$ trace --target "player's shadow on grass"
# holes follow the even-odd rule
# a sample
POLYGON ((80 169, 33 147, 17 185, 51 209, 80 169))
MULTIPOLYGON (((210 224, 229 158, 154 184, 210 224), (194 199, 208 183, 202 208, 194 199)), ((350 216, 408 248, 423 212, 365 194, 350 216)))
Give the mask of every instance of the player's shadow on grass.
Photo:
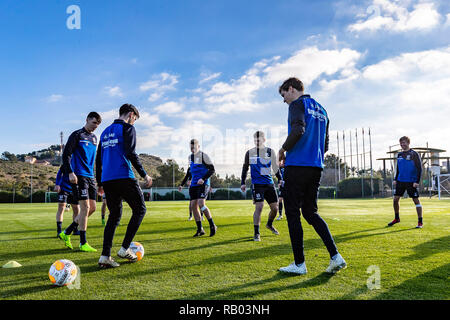
POLYGON ((24 230, 19 230, 3 232, 0 232, 0 236, 3 235, 8 235, 26 233, 24 234, 31 233, 40 233, 53 231, 55 234, 56 237, 56 228, 51 228, 53 229, 42 229, 24 230))
POLYGON ((440 238, 434 239, 427 242, 421 243, 413 248, 415 253, 408 256, 401 257, 404 260, 420 260, 437 253, 450 251, 450 236, 446 236, 440 238))
POLYGON ((365 232, 367 232, 379 230, 385 230, 389 227, 382 227, 378 228, 365 230, 357 231, 345 234, 341 234, 334 236, 334 240, 338 243, 340 242, 344 242, 353 240, 363 238, 390 234, 414 230, 415 228, 398 229, 396 230, 384 232, 371 233, 365 233, 365 232), (366 234, 354 235, 358 233, 363 233, 366 234))
POLYGON ((0 240, 0 242, 5 242, 22 241, 37 240, 54 239, 56 238, 53 236, 46 236, 44 237, 36 237, 22 238, 20 239, 16 238, 10 239, 0 240))
POLYGON ((11 298, 15 299, 19 296, 41 292, 58 289, 59 287, 50 284, 50 281, 48 285, 40 285, 29 287, 30 286, 24 287, 16 288, 8 290, 1 290, 0 293, 0 299, 6 299, 11 298))
MULTIPOLYGON (((399 299, 426 300, 424 299, 443 300, 448 300, 450 297, 450 293, 448 289, 448 276, 450 273, 450 262, 448 264, 438 267, 425 273, 423 273, 411 279, 405 281, 399 285, 388 290, 376 296, 374 299, 386 300, 399 299)), ((383 282, 381 282, 381 286, 383 289, 383 282)))
POLYGON ((1 254, 0 257, 0 261, 6 260, 7 261, 12 260, 16 260, 17 261, 23 259, 27 259, 36 257, 49 256, 57 254, 65 254, 72 253, 73 251, 67 248, 59 248, 57 249, 46 249, 30 251, 23 251, 1 254))
MULTIPOLYGON (((190 225, 188 226, 176 228, 168 229, 164 229, 158 228, 158 224, 154 224, 155 228, 154 229, 150 229, 139 231, 140 236, 141 235, 146 234, 151 234, 172 233, 177 233, 187 231, 192 231, 192 233, 195 233, 196 227, 195 222, 191 221, 189 221, 190 225)), ((247 221, 242 223, 222 224, 218 224, 218 232, 222 232, 222 230, 225 230, 230 227, 234 227, 240 225, 248 225, 247 221)), ((205 229, 208 229, 209 227, 208 223, 206 221, 202 221, 203 224, 205 229)), ((188 236, 184 238, 188 239, 192 238, 192 235, 188 236)), ((179 222, 180 224, 184 222, 179 222)))
POLYGON ((333 274, 329 274, 324 272, 312 278, 305 280, 304 276, 279 272, 270 278, 251 282, 247 282, 239 285, 223 288, 213 291, 204 292, 200 294, 191 296, 187 296, 180 299, 204 300, 206 296, 209 299, 232 300, 241 299, 259 299, 266 294, 271 294, 274 292, 281 292, 287 290, 292 290, 304 288, 320 286, 328 282, 333 276, 333 274), (277 287, 273 287, 262 289, 254 289, 250 291, 240 292, 235 291, 244 290, 248 288, 253 288, 282 280, 287 278, 298 278, 299 282, 289 285, 285 285, 277 287))

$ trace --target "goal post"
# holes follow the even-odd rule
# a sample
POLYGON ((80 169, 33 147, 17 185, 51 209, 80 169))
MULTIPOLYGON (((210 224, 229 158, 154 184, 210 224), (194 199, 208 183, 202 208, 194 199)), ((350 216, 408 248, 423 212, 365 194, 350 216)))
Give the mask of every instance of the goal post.
POLYGON ((58 200, 58 193, 56 192, 45 192, 45 203, 57 202, 58 200))

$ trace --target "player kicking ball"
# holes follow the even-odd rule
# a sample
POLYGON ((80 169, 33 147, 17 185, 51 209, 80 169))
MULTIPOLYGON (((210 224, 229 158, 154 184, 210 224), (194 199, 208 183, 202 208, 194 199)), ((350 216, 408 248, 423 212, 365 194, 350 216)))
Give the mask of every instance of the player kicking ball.
POLYGON ((422 206, 419 200, 419 194, 418 189, 422 171, 421 159, 418 153, 409 147, 410 143, 410 139, 404 135, 399 141, 402 151, 397 154, 397 163, 396 174, 393 183, 395 188, 393 204, 395 216, 395 219, 388 224, 389 227, 400 222, 399 211, 399 203, 400 199, 406 191, 415 204, 418 218, 418 223, 416 228, 423 228, 423 223, 422 206))
POLYGON ((216 234, 217 228, 212 218, 211 212, 205 203, 207 195, 206 187, 210 185, 210 181, 209 179, 215 171, 214 167, 211 160, 208 155, 201 151, 198 141, 199 140, 193 139, 190 142, 191 155, 189 157, 189 168, 179 188, 180 193, 188 178, 191 177, 191 183, 189 188, 190 204, 190 209, 192 212, 197 225, 197 230, 193 237, 198 237, 205 234, 202 224, 202 220, 200 212, 202 212, 208 221, 210 226, 210 238, 216 234))
POLYGON ((270 230, 274 235, 279 235, 278 230, 272 225, 278 211, 278 197, 275 188, 273 179, 271 174, 273 170, 276 174, 278 179, 281 180, 278 170, 277 159, 275 151, 265 146, 265 134, 261 131, 257 131, 254 135, 254 139, 255 147, 246 152, 241 176, 241 189, 244 193, 246 189, 245 180, 250 166, 253 202, 255 206, 255 210, 253 215, 254 235, 253 241, 260 241, 260 231, 261 215, 264 205, 264 199, 269 204, 270 210, 266 228, 270 230))
POLYGON ((117 254, 121 258, 136 262, 139 257, 131 250, 130 245, 139 228, 147 210, 142 191, 135 177, 132 166, 145 181, 146 187, 151 187, 152 179, 145 171, 135 150, 136 146, 136 132, 133 124, 139 119, 139 111, 133 104, 123 104, 119 110, 119 117, 102 132, 97 152, 96 169, 96 176, 100 194, 105 193, 107 206, 109 210, 109 216, 104 231, 103 249, 98 262, 99 268, 112 268, 120 266, 111 256, 111 252, 115 231, 120 222, 122 215, 122 203, 124 199, 131 208, 132 212, 122 244, 117 254))

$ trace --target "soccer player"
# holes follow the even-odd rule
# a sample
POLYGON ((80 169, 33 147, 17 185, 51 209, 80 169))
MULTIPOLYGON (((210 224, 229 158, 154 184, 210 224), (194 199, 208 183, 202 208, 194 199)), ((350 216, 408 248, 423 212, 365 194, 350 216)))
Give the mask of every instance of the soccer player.
POLYGON ((418 217, 418 224, 415 228, 422 228, 423 226, 422 206, 419 200, 419 194, 418 189, 422 171, 421 159, 418 153, 409 147, 410 143, 410 139, 404 135, 399 141, 402 151, 397 154, 397 163, 396 174, 393 183, 395 190, 393 204, 395 216, 394 220, 387 225, 392 226, 395 224, 400 222, 399 211, 399 201, 405 192, 406 191, 415 204, 418 217))
POLYGON ((341 269, 346 267, 346 262, 338 252, 332 236, 326 223, 318 214, 317 199, 321 176, 323 168, 324 155, 328 149, 328 134, 329 120, 326 110, 309 95, 305 95, 303 84, 298 78, 289 78, 280 86, 279 91, 285 102, 289 105, 288 124, 288 136, 278 154, 280 163, 284 163, 285 169, 285 192, 284 196, 285 210, 294 258, 294 262, 288 266, 278 269, 283 272, 299 274, 306 274, 307 271, 305 261, 303 245, 303 233, 300 215, 300 209, 303 216, 308 223, 313 226, 325 245, 331 258, 329 266, 325 272, 334 273, 341 269))
MULTIPOLYGON (((59 238, 59 234, 62 232, 62 228, 63 216, 67 204, 72 204, 73 216, 73 220, 74 222, 79 213, 79 206, 76 197, 72 192, 72 186, 69 180, 67 175, 63 175, 61 168, 60 168, 57 174, 56 179, 56 184, 54 190, 56 192, 58 192, 58 207, 56 215, 57 233, 57 238, 59 238)), ((77 230, 73 233, 79 235, 79 231, 77 230)))
POLYGON ((210 226, 210 238, 216 234, 217 228, 213 220, 211 212, 205 203, 207 195, 206 186, 210 186, 210 181, 209 179, 215 171, 214 167, 211 160, 208 155, 201 151, 198 141, 199 140, 193 139, 190 142, 191 155, 189 157, 189 168, 179 188, 180 191, 190 176, 191 178, 191 183, 189 188, 190 202, 190 209, 192 210, 197 226, 197 230, 193 237, 198 237, 205 234, 202 224, 202 221, 200 212, 203 212, 208 221, 210 226))
POLYGON ((278 213, 278 199, 273 179, 271 174, 272 170, 276 173, 279 180, 281 180, 281 176, 279 176, 279 170, 275 151, 270 148, 265 146, 265 136, 263 131, 257 131, 254 135, 255 148, 250 149, 246 152, 241 177, 241 189, 244 193, 246 189, 245 180, 250 166, 251 176, 253 201, 255 206, 255 210, 253 214, 254 236, 253 241, 260 241, 260 231, 261 215, 264 205, 264 199, 269 204, 270 210, 266 226, 275 236, 280 234, 273 226, 273 221, 278 213))
POLYGON ((152 179, 145 171, 135 150, 136 146, 136 132, 134 126, 135 121, 139 118, 139 111, 133 104, 123 104, 119 110, 119 117, 102 132, 97 152, 96 167, 96 176, 100 194, 105 193, 107 206, 109 210, 109 216, 104 231, 103 249, 98 262, 100 268, 118 267, 120 265, 111 258, 111 252, 115 231, 120 222, 122 214, 122 201, 126 200, 132 211, 132 215, 127 227, 126 233, 120 249, 117 254, 121 258, 134 262, 137 261, 137 256, 129 247, 135 236, 146 213, 146 207, 143 194, 133 172, 132 165, 145 181, 147 187, 152 186, 152 179))
POLYGON ((90 112, 87 117, 85 126, 82 128, 73 132, 69 137, 63 152, 62 158, 63 162, 63 173, 69 175, 69 180, 73 185, 73 192, 75 193, 80 206, 80 211, 76 220, 66 229, 60 233, 60 238, 64 241, 66 246, 73 249, 70 239, 71 233, 79 227, 80 233, 80 242, 79 247, 81 251, 88 252, 94 252, 97 250, 90 246, 87 241, 86 236, 88 217, 94 213, 96 209, 96 204, 97 190, 94 178, 94 166, 97 144, 97 138, 94 132, 101 122, 101 116, 96 112, 90 112))
POLYGON ((281 220, 283 217, 283 213, 282 215, 283 209, 283 204, 284 184, 284 165, 280 166, 279 172, 280 174, 281 180, 278 181, 278 197, 279 201, 278 205, 279 215, 276 220, 281 220))

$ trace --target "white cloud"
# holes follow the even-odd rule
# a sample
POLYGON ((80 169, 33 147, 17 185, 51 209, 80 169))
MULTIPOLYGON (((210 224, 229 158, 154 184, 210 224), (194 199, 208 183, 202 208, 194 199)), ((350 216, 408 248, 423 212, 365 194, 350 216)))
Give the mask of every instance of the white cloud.
POLYGON ((183 104, 177 102, 171 101, 170 101, 157 106, 153 109, 158 113, 163 114, 177 114, 181 112, 183 110, 184 106, 183 104))
POLYGON ((148 101, 153 102, 159 100, 163 95, 163 93, 161 92, 156 92, 154 93, 153 93, 149 96, 148 101))
POLYGON ((157 100, 161 98, 168 91, 175 90, 175 87, 178 82, 179 75, 174 75, 164 72, 152 76, 152 80, 142 83, 138 88, 143 92, 148 92, 148 91, 152 92, 148 99, 148 100, 152 102, 157 100))
POLYGON ((430 2, 419 2, 413 5, 412 9, 408 10, 411 1, 401 0, 402 1, 379 0, 373 0, 372 4, 367 9, 362 19, 360 19, 355 23, 348 26, 349 31, 360 32, 365 30, 372 31, 383 29, 395 32, 402 32, 415 30, 426 31, 430 30, 437 26, 440 22, 441 17, 434 4, 430 2))
MULTIPOLYGON (((390 145, 397 145, 399 136, 408 135, 412 140, 412 146, 425 146, 427 142, 432 147, 450 150, 450 142, 443 138, 450 136, 450 130, 445 115, 450 114, 450 91, 448 90, 450 81, 450 47, 445 48, 406 53, 372 64, 360 70, 356 77, 340 83, 330 90, 327 88, 315 94, 320 102, 326 107, 330 117, 332 130, 347 130, 351 128, 371 127, 373 135, 372 145, 374 150, 374 158, 385 157, 390 145)), ((337 153, 335 142, 331 146, 332 152, 337 153)), ((374 160, 374 167, 382 166, 374 160)), ((366 140, 366 150, 368 150, 368 140, 366 140)))
POLYGON ((116 86, 112 87, 108 86, 104 88, 107 94, 112 97, 122 97, 124 96, 122 91, 120 87, 118 86, 116 86))
POLYGON ((221 75, 221 72, 216 72, 218 73, 209 74, 211 73, 203 73, 200 75, 201 79, 200 78, 199 84, 202 84, 209 81, 213 80, 217 78, 221 75))
POLYGON ((50 95, 50 96, 46 98, 47 102, 48 102, 52 103, 61 101, 63 99, 63 95, 57 94, 54 94, 50 95))
POLYGON ((450 27, 450 13, 449 13, 447 14, 446 15, 446 20, 444 26, 446 27, 450 27))
POLYGON ((290 77, 295 76, 299 76, 304 84, 307 86, 322 75, 332 75, 343 70, 353 69, 356 63, 362 55, 357 51, 346 48, 339 50, 321 50, 314 46, 305 48, 295 53, 286 60, 264 68, 265 75, 264 82, 271 85, 278 84, 290 77))

